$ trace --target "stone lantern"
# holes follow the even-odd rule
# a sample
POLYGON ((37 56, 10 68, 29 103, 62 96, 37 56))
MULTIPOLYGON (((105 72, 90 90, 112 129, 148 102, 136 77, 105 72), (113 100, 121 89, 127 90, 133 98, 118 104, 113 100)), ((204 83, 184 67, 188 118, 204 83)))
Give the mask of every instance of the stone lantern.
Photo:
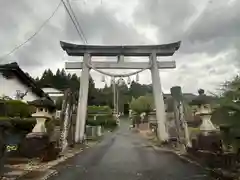
POLYGON ((47 130, 45 125, 45 121, 53 119, 55 107, 54 102, 46 98, 42 98, 29 102, 28 103, 28 104, 36 107, 36 112, 32 114, 32 117, 36 118, 36 124, 31 133, 28 134, 22 144, 21 148, 21 152, 25 157, 32 158, 38 157, 42 160, 45 160, 50 159, 54 157, 55 159, 55 148, 50 138, 51 136, 47 130))
POLYGON ((32 114, 32 117, 36 118, 36 124, 32 131, 32 133, 47 133, 46 127, 45 126, 45 122, 52 119, 54 115, 55 106, 53 102, 53 101, 50 100, 46 98, 43 98, 39 99, 29 102, 29 104, 35 106, 36 108, 36 112, 32 114))
POLYGON ((212 112, 211 105, 210 105, 213 99, 213 97, 205 95, 203 89, 198 90, 199 94, 197 98, 193 99, 191 103, 190 104, 194 110, 194 112, 195 116, 199 116, 201 118, 202 122, 200 126, 200 130, 202 131, 204 135, 206 135, 210 132, 215 131, 216 129, 211 121, 212 112))

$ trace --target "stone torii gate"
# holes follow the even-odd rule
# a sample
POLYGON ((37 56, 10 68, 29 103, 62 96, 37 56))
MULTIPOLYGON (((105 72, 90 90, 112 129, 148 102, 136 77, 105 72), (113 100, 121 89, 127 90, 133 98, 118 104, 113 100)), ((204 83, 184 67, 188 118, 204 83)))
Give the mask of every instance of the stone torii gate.
POLYGON ((83 56, 83 62, 66 62, 65 67, 67 69, 82 69, 82 74, 81 74, 79 95, 76 124, 75 143, 82 142, 84 138, 85 125, 87 113, 88 90, 89 84, 89 72, 91 68, 100 69, 150 69, 152 78, 153 92, 156 110, 156 114, 158 126, 158 138, 163 141, 168 140, 168 134, 166 130, 165 123, 166 119, 165 112, 162 90, 159 73, 159 69, 169 69, 177 67, 175 61, 157 61, 157 56, 171 56, 179 49, 181 42, 177 42, 168 44, 156 45, 129 46, 109 46, 87 45, 80 45, 63 42, 61 41, 60 43, 63 50, 70 56, 83 56), (91 62, 91 56, 111 56, 120 57, 117 62, 91 62), (150 62, 124 62, 124 56, 142 56, 149 57, 150 62))

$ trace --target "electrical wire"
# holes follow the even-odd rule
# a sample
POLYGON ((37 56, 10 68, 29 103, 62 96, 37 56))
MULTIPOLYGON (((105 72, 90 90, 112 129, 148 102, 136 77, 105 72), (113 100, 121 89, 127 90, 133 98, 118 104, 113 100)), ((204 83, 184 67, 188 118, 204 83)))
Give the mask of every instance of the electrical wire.
POLYGON ((2 60, 8 56, 12 54, 23 46, 28 42, 38 35, 38 34, 43 28, 50 20, 55 14, 58 10, 61 5, 61 1, 60 1, 56 8, 48 19, 46 19, 42 25, 37 29, 35 33, 22 43, 17 46, 10 51, 10 52, 5 55, 4 54, 1 58, 0 56, 0 60, 2 60))
POLYGON ((75 30, 76 28, 78 34, 85 44, 87 43, 86 39, 82 33, 80 29, 82 29, 79 27, 80 25, 81 24, 74 22, 78 20, 74 18, 76 18, 77 17, 73 14, 75 14, 73 10, 71 8, 71 13, 68 8, 68 7, 65 2, 66 1, 62 0, 61 1, 63 4, 65 8, 65 9, 69 16, 72 22, 75 27, 75 30), (71 14, 72 11, 73 17, 71 14))
MULTIPOLYGON (((64 0, 61 0, 64 5, 65 8, 73 23, 80 37, 84 42, 84 44, 88 44, 87 40, 82 29, 80 24, 77 18, 76 17, 74 10, 73 10, 69 0, 66 0, 68 4, 68 7, 65 3, 64 0), (68 10, 70 9, 70 11, 68 10), (71 11, 71 13, 69 12, 71 11), (72 15, 70 14, 72 13, 72 15), (69 9, 68 8, 69 6, 69 9)), ((87 66, 92 69, 102 74, 113 77, 126 77, 134 75, 139 73, 143 71, 152 67, 152 63, 150 60, 150 64, 145 68, 139 70, 135 72, 133 72, 126 74, 118 74, 108 73, 98 69, 96 67, 95 68, 93 64, 87 63, 84 62, 86 66, 87 66)))
POLYGON ((70 9, 70 10, 72 13, 76 23, 77 23, 77 25, 81 33, 84 40, 84 43, 87 44, 88 44, 87 39, 82 28, 81 27, 81 26, 76 16, 75 15, 74 11, 73 10, 70 2, 68 1, 70 0, 67 0, 67 3, 70 9))

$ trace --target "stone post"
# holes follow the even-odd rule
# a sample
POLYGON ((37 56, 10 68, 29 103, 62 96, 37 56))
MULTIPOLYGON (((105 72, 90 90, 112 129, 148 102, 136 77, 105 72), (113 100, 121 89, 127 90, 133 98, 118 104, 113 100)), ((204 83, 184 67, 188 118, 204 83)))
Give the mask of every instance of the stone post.
POLYGON ((178 140, 186 145, 187 147, 191 147, 191 144, 188 129, 187 121, 185 117, 184 102, 184 101, 182 93, 181 87, 177 86, 171 88, 171 94, 173 98, 174 105, 174 109, 175 123, 177 131, 178 136, 178 140), (184 138, 183 140, 182 138, 182 133, 184 138))
POLYGON ((149 128, 152 132, 157 133, 156 129, 154 128, 155 126, 153 128, 153 125, 157 125, 157 122, 156 113, 154 110, 152 113, 151 111, 148 115, 149 124, 149 128))
POLYGON ((102 133, 101 126, 97 126, 97 135, 98 137, 102 136, 102 133))

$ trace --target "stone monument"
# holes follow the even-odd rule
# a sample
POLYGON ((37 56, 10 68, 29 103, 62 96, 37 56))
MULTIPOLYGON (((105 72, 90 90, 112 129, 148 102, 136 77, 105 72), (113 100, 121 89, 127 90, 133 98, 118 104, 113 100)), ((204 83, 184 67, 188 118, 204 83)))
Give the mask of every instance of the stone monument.
POLYGON ((191 103, 189 104, 191 105, 194 112, 195 116, 199 116, 200 120, 201 118, 201 123, 199 127, 200 131, 200 133, 197 137, 194 147, 196 149, 205 150, 213 152, 216 152, 221 151, 222 146, 219 134, 218 135, 217 130, 211 121, 212 111, 211 106, 212 100, 213 102, 213 97, 205 95, 203 89, 198 90, 199 95, 197 98, 193 99, 191 103))
POLYGON ((31 133, 27 134, 27 135, 23 144, 23 151, 24 155, 30 158, 37 157, 44 158, 49 155, 47 155, 50 149, 52 149, 51 143, 50 140, 50 135, 48 131, 47 132, 46 123, 47 121, 51 121, 53 118, 55 110, 55 107, 54 102, 46 98, 42 98, 29 102, 28 103, 28 104, 36 107, 36 112, 32 114, 32 117, 36 118, 36 124, 31 133))

